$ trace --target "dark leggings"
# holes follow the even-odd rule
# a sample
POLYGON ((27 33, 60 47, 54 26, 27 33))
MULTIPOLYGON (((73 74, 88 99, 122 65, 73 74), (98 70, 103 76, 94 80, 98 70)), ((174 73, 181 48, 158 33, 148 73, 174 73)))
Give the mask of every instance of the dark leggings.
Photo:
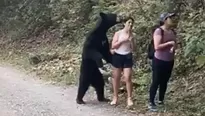
POLYGON ((164 98, 166 91, 168 82, 171 76, 172 71, 174 63, 174 61, 163 61, 156 58, 154 58, 152 62, 152 83, 150 89, 150 102, 154 104, 155 104, 154 100, 155 98, 158 87, 159 87, 159 101, 163 101, 164 99, 164 98))

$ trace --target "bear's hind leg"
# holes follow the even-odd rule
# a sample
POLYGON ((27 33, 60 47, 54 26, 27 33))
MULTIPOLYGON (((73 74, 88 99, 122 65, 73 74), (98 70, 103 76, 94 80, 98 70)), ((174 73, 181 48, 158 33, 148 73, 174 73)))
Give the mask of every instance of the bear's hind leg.
POLYGON ((95 88, 96 89, 97 97, 98 101, 103 102, 109 102, 110 100, 106 98, 105 99, 104 92, 104 86, 100 86, 95 88))
POLYGON ((76 103, 81 104, 85 104, 85 101, 84 103, 83 98, 85 94, 89 87, 90 83, 87 81, 80 81, 78 89, 77 100, 76 98, 76 103))
POLYGON ((104 93, 104 87, 105 83, 102 75, 99 70, 98 71, 97 70, 94 78, 93 76, 93 79, 91 83, 94 88, 95 88, 97 96, 98 101, 103 102, 109 102, 110 100, 105 98, 104 93))

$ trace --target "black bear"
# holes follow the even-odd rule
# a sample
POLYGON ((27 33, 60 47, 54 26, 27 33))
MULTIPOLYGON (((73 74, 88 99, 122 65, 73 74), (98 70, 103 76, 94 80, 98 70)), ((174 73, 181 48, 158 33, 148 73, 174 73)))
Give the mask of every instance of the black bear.
POLYGON ((123 18, 116 14, 110 13, 105 13, 101 12, 95 28, 90 32, 86 38, 83 48, 82 55, 82 60, 80 69, 80 73, 79 84, 76 102, 79 104, 86 104, 83 100, 83 98, 90 85, 94 87, 96 91, 98 101, 102 102, 104 101, 105 102, 110 101, 104 97, 104 80, 102 75, 98 68, 102 58, 108 63, 111 63, 112 56, 110 52, 109 44, 108 39, 106 34, 109 28, 110 28, 123 20, 123 18))

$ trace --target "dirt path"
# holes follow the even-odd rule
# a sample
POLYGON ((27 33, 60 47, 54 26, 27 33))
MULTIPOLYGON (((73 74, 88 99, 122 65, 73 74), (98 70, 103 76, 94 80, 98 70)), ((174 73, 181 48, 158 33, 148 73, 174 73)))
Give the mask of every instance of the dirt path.
POLYGON ((78 105, 75 103, 76 91, 76 87, 60 87, 48 84, 44 82, 35 79, 30 76, 26 75, 19 71, 15 69, 10 67, 0 66, 0 116, 136 116, 136 115, 125 112, 117 108, 114 108, 106 104, 98 103, 94 97, 92 92, 88 93, 86 97, 86 101, 91 101, 86 105, 78 105))

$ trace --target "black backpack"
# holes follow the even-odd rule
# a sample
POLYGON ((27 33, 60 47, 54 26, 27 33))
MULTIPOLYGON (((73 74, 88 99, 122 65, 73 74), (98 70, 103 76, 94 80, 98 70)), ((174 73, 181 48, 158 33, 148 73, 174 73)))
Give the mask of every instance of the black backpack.
MULTIPOLYGON (((164 35, 164 31, 161 27, 157 26, 156 25, 152 31, 152 35, 151 33, 152 38, 150 44, 149 42, 148 51, 148 57, 149 59, 153 59, 154 58, 155 48, 154 50, 154 45, 153 34, 158 27, 161 31, 162 36, 161 34, 162 38, 162 42, 163 41, 164 35)), ((176 34, 176 33, 172 28, 173 33, 176 34)))
POLYGON ((154 45, 153 34, 157 28, 159 28, 161 30, 162 38, 163 39, 164 34, 164 30, 162 28, 158 27, 155 27, 152 31, 152 35, 151 33, 152 38, 151 41, 148 46, 148 57, 149 59, 153 59, 154 58, 155 48, 154 50, 154 45))

